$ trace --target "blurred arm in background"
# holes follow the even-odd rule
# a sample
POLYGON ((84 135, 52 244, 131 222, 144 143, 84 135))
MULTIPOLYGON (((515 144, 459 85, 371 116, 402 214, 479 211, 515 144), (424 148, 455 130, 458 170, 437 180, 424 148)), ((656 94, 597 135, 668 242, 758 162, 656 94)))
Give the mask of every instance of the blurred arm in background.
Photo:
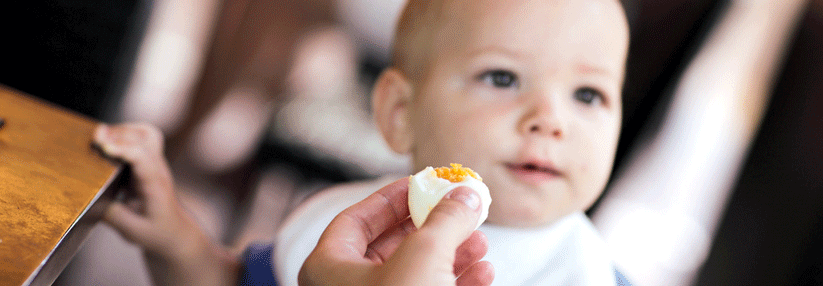
POLYGON ((119 121, 142 121, 150 123, 162 129, 166 134, 174 132, 187 112, 192 90, 203 65, 211 36, 214 21, 221 3, 217 0, 162 0, 155 1, 144 37, 140 46, 134 70, 128 83, 126 92, 119 108, 113 112, 118 113, 109 117, 119 121))
POLYGON ((259 146, 267 127, 276 102, 281 100, 286 89, 287 75, 293 64, 294 47, 304 34, 318 27, 334 22, 332 0, 280 0, 274 1, 252 0, 224 1, 215 29, 214 37, 198 82, 194 87, 189 112, 182 121, 178 130, 170 136, 168 153, 174 165, 210 175, 231 173, 246 164, 259 146))
POLYGON ((708 254, 713 236, 736 178, 768 104, 770 92, 798 18, 804 10, 806 0, 785 1, 730 1, 725 12, 681 77, 674 90, 674 96, 658 132, 647 137, 629 156, 625 165, 617 171, 612 187, 594 214, 593 219, 611 248, 619 269, 639 285, 689 285, 708 254))

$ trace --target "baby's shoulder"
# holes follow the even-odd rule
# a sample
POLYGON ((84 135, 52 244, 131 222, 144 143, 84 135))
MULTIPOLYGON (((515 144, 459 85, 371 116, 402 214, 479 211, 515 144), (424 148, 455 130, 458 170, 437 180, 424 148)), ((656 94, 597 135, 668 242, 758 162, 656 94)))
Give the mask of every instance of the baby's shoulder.
POLYGON ((394 181, 396 178, 385 178, 345 183, 335 185, 317 192, 301 203, 290 213, 284 221, 280 231, 281 232, 287 231, 293 229, 304 229, 307 223, 322 223, 326 217, 328 221, 324 223, 323 228, 339 213, 350 206, 362 200, 382 187, 394 181))
POLYGON ((310 197, 296 208, 284 221, 275 237, 275 254, 273 259, 276 276, 282 285, 296 285, 296 278, 302 264, 314 248, 322 233, 335 216, 350 206, 362 200, 382 187, 394 181, 397 178, 382 178, 373 180, 341 184, 322 190, 310 197))

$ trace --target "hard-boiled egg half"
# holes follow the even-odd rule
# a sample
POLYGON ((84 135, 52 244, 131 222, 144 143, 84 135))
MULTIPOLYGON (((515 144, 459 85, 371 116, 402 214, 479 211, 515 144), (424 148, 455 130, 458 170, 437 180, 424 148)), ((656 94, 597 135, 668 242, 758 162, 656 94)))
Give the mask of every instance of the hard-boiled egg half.
POLYGON ((428 215, 441 199, 450 191, 460 186, 466 186, 474 190, 480 197, 482 208, 480 217, 475 228, 479 227, 488 217, 488 212, 491 201, 490 193, 488 187, 482 182, 482 178, 472 170, 461 165, 452 163, 450 167, 441 167, 437 168, 427 167, 409 178, 409 184, 408 203, 411 217, 415 226, 419 228, 423 225, 428 215))

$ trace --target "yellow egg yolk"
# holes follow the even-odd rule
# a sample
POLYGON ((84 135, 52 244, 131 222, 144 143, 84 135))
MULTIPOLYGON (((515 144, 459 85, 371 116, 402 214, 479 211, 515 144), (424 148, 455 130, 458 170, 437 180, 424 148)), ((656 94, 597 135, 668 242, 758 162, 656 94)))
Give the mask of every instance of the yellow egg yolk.
POLYGON ((438 178, 446 179, 453 183, 465 181, 464 180, 466 176, 470 176, 482 182, 482 178, 469 168, 464 167, 463 168, 461 164, 451 163, 451 167, 440 167, 434 169, 438 178))

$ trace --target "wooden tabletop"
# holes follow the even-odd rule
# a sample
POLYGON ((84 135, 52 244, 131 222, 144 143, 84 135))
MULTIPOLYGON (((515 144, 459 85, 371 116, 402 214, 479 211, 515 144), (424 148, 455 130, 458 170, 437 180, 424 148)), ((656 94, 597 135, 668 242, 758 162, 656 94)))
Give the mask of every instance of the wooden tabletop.
POLYGON ((91 145, 92 132, 96 123, 89 119, 25 95, 0 85, 0 117, 4 121, 0 129, 0 285, 50 284, 73 256, 89 229, 99 218, 100 210, 91 207, 101 201, 105 190, 109 189, 122 171, 122 164, 105 159, 91 145))

